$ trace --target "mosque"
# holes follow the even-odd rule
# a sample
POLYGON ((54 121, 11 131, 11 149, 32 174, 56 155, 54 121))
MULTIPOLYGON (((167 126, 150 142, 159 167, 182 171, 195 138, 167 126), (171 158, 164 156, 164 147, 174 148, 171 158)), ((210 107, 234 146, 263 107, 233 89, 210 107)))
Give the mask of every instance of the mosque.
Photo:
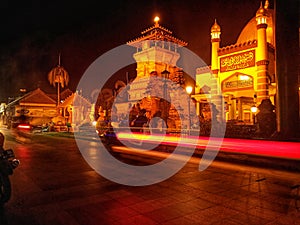
MULTIPOLYGON (((268 0, 263 5, 261 5, 256 14, 243 29, 238 38, 236 43, 229 46, 220 47, 221 35, 221 29, 216 20, 211 28, 211 65, 209 68, 205 67, 198 68, 196 72, 196 82, 198 83, 208 74, 212 74, 217 80, 219 88, 224 100, 222 105, 217 106, 224 116, 226 121, 241 121, 245 123, 254 123, 257 108, 263 99, 270 99, 273 104, 276 104, 276 85, 275 62, 275 44, 274 21, 274 10, 270 9, 268 0)), ((203 113, 209 101, 203 93, 203 87, 198 87, 193 97, 197 102, 198 115, 203 113)))
MULTIPOLYGON (((105 104, 99 108, 107 112, 105 116, 110 117, 113 110, 119 119, 125 116, 133 117, 143 108, 146 112, 146 116, 150 119, 158 115, 166 122, 168 128, 175 129, 190 128, 194 125, 194 121, 200 117, 205 121, 210 121, 215 115, 219 122, 232 122, 236 124, 252 125, 256 123, 259 106, 264 100, 268 100, 274 109, 277 104, 277 83, 275 48, 275 19, 274 10, 269 8, 269 1, 266 0, 258 9, 255 15, 242 30, 236 42, 228 46, 220 46, 221 38, 221 31, 224 32, 216 20, 212 22, 211 33, 211 61, 209 66, 202 64, 197 65, 197 69, 191 72, 195 80, 193 87, 188 87, 185 78, 186 71, 178 65, 181 57, 182 50, 188 43, 175 36, 173 32, 159 24, 159 17, 155 18, 154 25, 141 32, 140 36, 127 42, 127 45, 134 47, 136 51, 133 55, 136 62, 136 79, 130 83, 128 88, 124 82, 117 81, 115 85, 116 96, 111 89, 105 104), (184 90, 189 90, 188 94, 184 90)), ((74 123, 76 111, 72 105, 72 95, 67 102, 60 104, 61 114, 67 122, 74 123)), ((47 97, 52 111, 56 108, 54 100, 47 97)), ((39 90, 32 93, 46 96, 39 90)), ((92 105, 83 99, 87 108, 92 105)), ((76 121, 83 120, 80 115, 76 121)), ((27 95, 26 100, 30 99, 27 95)))
MULTIPOLYGON (((170 80, 183 90, 186 88, 182 68, 178 67, 177 63, 180 57, 179 49, 187 45, 187 43, 174 36, 171 31, 163 27, 159 23, 159 18, 155 17, 155 25, 143 31, 139 37, 126 43, 136 48, 136 52, 133 56, 137 63, 137 77, 130 87, 126 104, 120 103, 115 105, 119 113, 128 111, 128 108, 137 106, 147 110, 150 119, 158 112, 162 113, 162 118, 167 122, 169 127, 180 128, 176 121, 180 118, 187 118, 195 115, 205 120, 211 120, 212 114, 212 102, 215 107, 218 121, 233 121, 245 124, 254 124, 257 108, 265 98, 270 100, 272 104, 276 105, 275 49, 274 16, 274 10, 269 9, 269 1, 265 0, 265 5, 261 4, 255 15, 243 29, 238 38, 236 43, 229 46, 220 47, 221 35, 221 28, 215 20, 211 28, 211 66, 201 65, 194 71, 195 83, 192 96, 195 111, 186 111, 188 100, 178 91, 167 96, 160 94, 165 88, 162 82, 154 85, 149 85, 149 79, 157 77, 170 80), (162 99, 157 97, 147 98, 148 94, 163 96, 170 104, 163 103, 162 99), (176 102, 179 102, 181 111, 176 113, 176 102), (204 84, 209 77, 210 83, 204 84)), ((174 86, 167 88, 167 93, 174 90, 174 86)), ((192 122, 188 121, 187 127, 190 128, 192 122)))

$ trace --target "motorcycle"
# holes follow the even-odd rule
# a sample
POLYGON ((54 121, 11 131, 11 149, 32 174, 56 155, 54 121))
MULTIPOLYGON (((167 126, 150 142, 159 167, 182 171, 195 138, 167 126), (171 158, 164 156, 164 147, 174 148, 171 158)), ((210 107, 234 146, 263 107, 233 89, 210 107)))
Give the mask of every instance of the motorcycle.
POLYGON ((0 151, 0 206, 6 203, 10 199, 11 195, 11 185, 10 181, 9 176, 13 174, 13 170, 15 169, 19 166, 20 162, 19 160, 14 158, 15 157, 14 153, 12 149, 7 149, 9 150, 4 150, 0 151))

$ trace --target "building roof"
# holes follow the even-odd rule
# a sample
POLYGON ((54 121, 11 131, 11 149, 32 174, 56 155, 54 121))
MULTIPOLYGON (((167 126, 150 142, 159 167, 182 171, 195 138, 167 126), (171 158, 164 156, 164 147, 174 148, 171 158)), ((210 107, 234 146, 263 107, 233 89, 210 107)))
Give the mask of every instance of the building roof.
MULTIPOLYGON (((61 100, 65 100, 65 99, 73 94, 73 92, 68 88, 64 90, 60 93, 60 98, 61 100)), ((46 94, 54 100, 57 101, 57 93, 53 93, 49 94, 46 94)))
POLYGON ((56 101, 54 100, 50 97, 43 91, 39 88, 36 89, 18 98, 12 102, 11 102, 6 106, 12 106, 16 104, 25 105, 29 105, 33 104, 34 105, 39 104, 52 106, 56 106, 56 101))
POLYGON ((37 89, 31 92, 23 98, 20 100, 20 104, 32 104, 30 103, 39 104, 45 104, 56 105, 56 102, 51 98, 43 91, 39 88, 37 88, 37 89))
POLYGON ((73 104, 75 100, 78 101, 78 98, 82 104, 90 106, 92 105, 90 101, 81 95, 75 92, 76 93, 74 93, 65 99, 59 106, 61 107, 65 107, 73 105, 73 104))
POLYGON ((141 36, 138 37, 132 40, 127 42, 128 45, 136 47, 141 47, 141 43, 146 40, 155 40, 162 41, 171 42, 183 47, 184 45, 185 47, 188 43, 173 36, 171 31, 159 25, 158 20, 155 20, 155 25, 152 26, 141 32, 141 36))

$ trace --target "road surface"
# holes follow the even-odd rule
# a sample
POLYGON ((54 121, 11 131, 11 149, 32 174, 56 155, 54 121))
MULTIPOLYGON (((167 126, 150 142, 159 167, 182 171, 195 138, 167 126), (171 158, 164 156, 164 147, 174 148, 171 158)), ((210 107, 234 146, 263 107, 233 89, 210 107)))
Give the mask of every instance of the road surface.
MULTIPOLYGON (((199 172, 198 167, 199 159, 194 158, 186 166, 173 176, 166 180, 156 184, 138 187, 127 186, 112 182, 96 173, 83 158, 74 140, 70 138, 58 138, 41 135, 36 135, 31 141, 24 144, 16 142, 13 137, 8 137, 4 147, 14 149, 17 157, 22 161, 11 178, 13 189, 13 197, 1 212, 1 225, 70 225, 141 224, 145 225, 156 224, 174 225, 179 224, 248 224, 300 224, 300 214, 299 189, 300 177, 297 173, 251 167, 219 162, 215 162, 205 171, 199 172)), ((137 157, 123 160, 140 166, 142 158, 137 157)), ((80 140, 88 147, 93 148, 93 142, 86 140, 80 140)))

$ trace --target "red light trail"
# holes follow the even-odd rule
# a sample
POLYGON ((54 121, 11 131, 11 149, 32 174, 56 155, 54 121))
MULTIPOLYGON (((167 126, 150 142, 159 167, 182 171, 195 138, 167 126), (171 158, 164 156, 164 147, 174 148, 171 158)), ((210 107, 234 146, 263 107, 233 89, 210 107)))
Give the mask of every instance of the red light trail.
POLYGON ((138 140, 147 143, 153 143, 169 145, 179 145, 187 147, 191 147, 195 148, 195 138, 198 139, 196 146, 196 148, 201 149, 206 149, 209 142, 209 150, 218 150, 218 144, 214 145, 214 141, 218 143, 222 142, 219 152, 235 153, 274 157, 282 158, 295 159, 300 159, 300 142, 274 141, 265 140, 249 139, 220 138, 200 137, 192 137, 194 136, 184 137, 179 143, 180 137, 171 135, 167 135, 163 136, 162 135, 136 134, 130 134, 121 132, 116 134, 119 140, 138 140))

